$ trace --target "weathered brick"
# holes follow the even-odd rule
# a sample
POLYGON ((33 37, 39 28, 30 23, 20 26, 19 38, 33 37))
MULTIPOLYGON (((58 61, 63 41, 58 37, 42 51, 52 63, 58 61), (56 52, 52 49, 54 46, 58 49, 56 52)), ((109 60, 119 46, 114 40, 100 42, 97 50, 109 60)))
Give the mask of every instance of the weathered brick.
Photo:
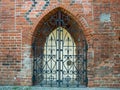
POLYGON ((54 13, 55 8, 61 7, 60 8, 64 13, 66 13, 77 22, 79 26, 82 30, 84 34, 88 44, 88 57, 87 55, 88 63, 88 87, 120 87, 120 49, 119 51, 120 45, 120 17, 119 19, 120 13, 120 0, 65 0, 34 0, 37 1, 31 0, 0 0, 0 85, 32 85, 32 68, 30 64, 33 64, 32 57, 33 59, 32 52, 32 48, 31 48, 33 41, 34 37, 36 36, 35 33, 40 26, 41 26, 44 21, 43 18, 47 17, 47 16, 49 12, 54 13), (29 60, 25 62, 26 58, 29 58, 29 60), (25 73, 28 72, 30 73, 25 73))

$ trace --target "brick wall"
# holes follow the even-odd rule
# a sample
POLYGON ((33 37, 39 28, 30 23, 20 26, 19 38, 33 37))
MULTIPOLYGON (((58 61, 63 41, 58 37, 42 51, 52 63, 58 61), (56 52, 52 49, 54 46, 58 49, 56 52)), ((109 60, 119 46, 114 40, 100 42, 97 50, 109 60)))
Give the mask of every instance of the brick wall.
POLYGON ((38 26, 42 21, 43 17, 45 17, 48 13, 52 11, 56 8, 59 7, 62 9, 75 20, 76 20, 82 29, 86 38, 88 45, 88 57, 87 55, 88 61, 88 87, 120 87, 120 49, 119 51, 120 43, 120 1, 118 0, 0 0, 0 85, 32 85, 32 76, 33 62, 31 50, 32 40, 34 36, 34 32, 36 31, 38 26))

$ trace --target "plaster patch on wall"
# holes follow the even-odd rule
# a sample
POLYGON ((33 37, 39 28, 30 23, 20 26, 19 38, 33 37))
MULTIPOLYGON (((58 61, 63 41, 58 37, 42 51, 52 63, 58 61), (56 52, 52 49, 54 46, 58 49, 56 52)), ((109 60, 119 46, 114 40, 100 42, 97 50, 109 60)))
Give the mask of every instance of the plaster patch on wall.
POLYGON ((32 75, 32 58, 30 58, 31 50, 31 46, 26 44, 24 47, 23 58, 22 65, 23 65, 21 70, 17 77, 21 78, 25 78, 32 75))
POLYGON ((87 57, 89 58, 88 63, 94 63, 94 51, 91 47, 90 49, 89 47, 87 57))
POLYGON ((27 71, 27 69, 31 69, 31 60, 30 56, 31 52, 31 46, 29 45, 25 45, 25 50, 23 54, 23 66, 24 64, 23 69, 24 67, 27 71))
POLYGON ((83 9, 82 7, 82 11, 85 13, 83 14, 88 14, 92 11, 92 7, 91 2, 90 2, 87 0, 71 0, 71 5, 75 4, 79 4, 82 5, 83 9))
POLYGON ((86 3, 81 5, 83 5, 83 8, 84 14, 88 14, 92 11, 92 7, 91 3, 86 3))
POLYGON ((111 17, 110 13, 102 13, 100 16, 100 22, 110 22, 111 21, 110 17, 111 17))

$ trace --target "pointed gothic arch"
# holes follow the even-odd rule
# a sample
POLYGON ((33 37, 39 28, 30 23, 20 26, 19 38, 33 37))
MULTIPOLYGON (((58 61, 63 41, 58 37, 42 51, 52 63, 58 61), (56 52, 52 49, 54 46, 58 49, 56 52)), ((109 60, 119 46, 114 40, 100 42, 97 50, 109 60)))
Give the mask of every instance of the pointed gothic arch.
POLYGON ((42 26, 43 22, 45 22, 46 19, 52 15, 57 11, 60 10, 70 17, 72 18, 72 20, 76 22, 78 26, 79 28, 80 26, 80 30, 81 28, 83 33, 86 37, 87 42, 94 37, 91 37, 92 32, 93 32, 91 28, 90 28, 88 23, 86 19, 81 15, 75 12, 75 10, 73 10, 73 9, 69 7, 69 9, 67 6, 63 5, 57 5, 59 6, 47 8, 47 10, 43 11, 42 15, 39 17, 37 19, 34 23, 33 27, 30 29, 33 30, 29 32, 32 34, 32 38, 31 42, 32 40, 31 44, 34 40, 34 38, 36 34, 37 29, 42 26), (89 29, 89 33, 88 31, 89 29))
MULTIPOLYGON (((37 26, 35 33, 34 31, 34 36, 32 44, 33 52, 34 61, 33 68, 33 84, 35 85, 48 86, 66 86, 61 84, 64 82, 61 79, 57 80, 56 78, 56 84, 52 83, 52 82, 48 84, 48 78, 42 77, 44 76, 43 74, 48 72, 43 70, 43 58, 45 57, 44 52, 44 46, 46 42, 47 38, 50 34, 51 33, 57 28, 61 27, 67 30, 74 40, 74 41, 76 45, 76 56, 75 54, 76 61, 74 63, 78 62, 77 63, 77 65, 76 69, 77 69, 75 73, 76 73, 76 80, 74 77, 74 81, 75 79, 77 83, 73 83, 73 85, 69 82, 67 82, 66 87, 75 86, 73 87, 84 86, 82 85, 87 86, 88 81, 87 78, 87 45, 86 39, 82 30, 79 26, 77 22, 69 15, 64 10, 60 8, 56 8, 56 9, 52 11, 45 16, 37 26), (45 78, 46 82, 47 83, 41 83, 45 78), (79 64, 82 63, 82 65, 79 64)), ((57 51, 58 50, 60 54, 61 52, 61 48, 59 48, 55 50, 57 51)), ((59 37, 59 42, 61 42, 60 38, 59 37)), ((59 33, 61 30, 63 29, 59 29, 59 33)), ((59 61, 59 59, 56 59, 56 61, 59 61)), ((60 70, 58 70, 58 71, 60 75, 60 70)), ((56 72, 57 74, 57 70, 56 68, 56 72)), ((57 38, 56 41, 57 43, 57 38)), ((51 74, 52 76, 52 71, 51 74)))

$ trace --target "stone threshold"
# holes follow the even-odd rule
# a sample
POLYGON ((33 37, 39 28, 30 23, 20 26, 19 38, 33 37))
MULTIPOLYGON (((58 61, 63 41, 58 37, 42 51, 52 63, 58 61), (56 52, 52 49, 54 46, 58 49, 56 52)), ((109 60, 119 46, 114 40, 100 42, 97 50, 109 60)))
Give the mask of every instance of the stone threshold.
POLYGON ((120 88, 100 88, 96 87, 90 88, 89 87, 85 88, 63 88, 59 87, 61 88, 53 87, 46 87, 32 86, 0 86, 0 90, 120 90, 120 88))

